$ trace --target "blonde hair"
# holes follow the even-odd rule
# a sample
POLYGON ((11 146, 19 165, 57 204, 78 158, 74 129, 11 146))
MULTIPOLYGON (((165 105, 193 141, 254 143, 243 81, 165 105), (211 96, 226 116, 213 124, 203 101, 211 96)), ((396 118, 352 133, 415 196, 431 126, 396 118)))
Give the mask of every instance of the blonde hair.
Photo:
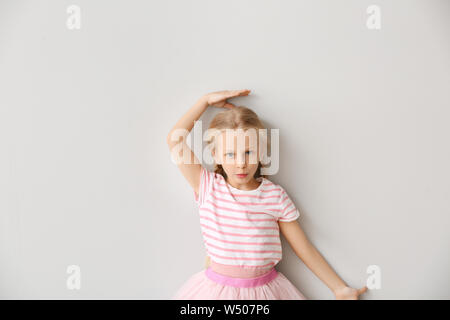
MULTIPOLYGON (((212 150, 216 148, 217 144, 216 140, 217 132, 222 132, 228 129, 241 129, 245 130, 252 129, 261 129, 266 129, 256 113, 252 110, 244 106, 237 106, 219 113, 212 119, 208 129, 209 132, 215 132, 215 134, 210 134, 207 138, 207 146, 212 150)), ((262 138, 262 143, 257 145, 260 153, 258 168, 255 173, 254 178, 262 177, 267 178, 267 176, 261 174, 261 168, 265 167, 269 164, 261 164, 261 151, 270 151, 270 142, 265 136, 261 136, 257 135, 258 143, 262 138), (260 150, 259 146, 264 148, 260 150)), ((220 174, 226 178, 226 174, 221 164, 214 163, 214 172, 220 174)))

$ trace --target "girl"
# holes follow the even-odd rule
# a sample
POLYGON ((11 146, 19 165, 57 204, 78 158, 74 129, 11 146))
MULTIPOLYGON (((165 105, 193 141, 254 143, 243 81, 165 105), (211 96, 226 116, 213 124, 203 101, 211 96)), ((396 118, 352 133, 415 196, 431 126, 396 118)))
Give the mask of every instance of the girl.
POLYGON ((248 108, 235 106, 226 99, 248 95, 251 90, 234 90, 209 93, 200 98, 176 124, 169 133, 167 141, 172 154, 174 145, 181 146, 177 159, 186 159, 186 151, 190 161, 177 161, 178 167, 193 189, 195 199, 200 211, 200 223, 207 254, 207 268, 193 275, 176 293, 171 299, 260 300, 289 299, 305 300, 304 295, 280 272, 275 269, 275 265, 281 260, 282 250, 279 235, 280 229, 298 257, 332 290, 337 299, 348 299, 357 300, 359 295, 367 291, 367 287, 356 289, 350 287, 336 274, 306 237, 297 221, 299 212, 284 189, 271 181, 260 171, 264 167, 261 162, 263 149, 260 148, 259 133, 253 141, 248 134, 264 128, 256 114, 248 108), (228 109, 214 116, 207 132, 215 132, 208 141, 215 164, 213 173, 202 166, 185 141, 187 135, 208 106, 213 106, 228 109), (180 142, 173 138, 175 131, 185 131, 180 142))

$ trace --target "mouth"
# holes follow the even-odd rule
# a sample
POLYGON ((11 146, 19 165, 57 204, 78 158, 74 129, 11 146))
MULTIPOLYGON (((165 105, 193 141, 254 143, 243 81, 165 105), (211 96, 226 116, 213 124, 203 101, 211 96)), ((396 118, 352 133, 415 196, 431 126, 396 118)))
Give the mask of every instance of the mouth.
POLYGON ((239 178, 244 178, 249 174, 237 174, 235 175, 239 178))

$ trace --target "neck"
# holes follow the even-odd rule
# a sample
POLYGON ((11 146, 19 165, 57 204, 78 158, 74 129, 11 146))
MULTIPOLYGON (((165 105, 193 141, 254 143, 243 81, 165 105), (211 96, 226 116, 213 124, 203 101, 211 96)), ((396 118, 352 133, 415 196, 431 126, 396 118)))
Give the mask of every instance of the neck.
POLYGON ((228 179, 226 180, 228 184, 237 189, 239 189, 245 191, 249 191, 254 190, 258 188, 262 182, 263 181, 259 182, 254 178, 252 178, 252 180, 244 184, 239 184, 232 182, 228 179))

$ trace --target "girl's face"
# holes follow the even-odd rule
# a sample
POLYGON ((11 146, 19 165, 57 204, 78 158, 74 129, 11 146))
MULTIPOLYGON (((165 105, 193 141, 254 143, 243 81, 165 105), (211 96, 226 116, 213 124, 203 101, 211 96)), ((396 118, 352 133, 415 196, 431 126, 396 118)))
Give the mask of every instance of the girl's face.
POLYGON ((260 159, 258 145, 258 129, 248 129, 244 131, 243 129, 238 129, 234 130, 228 129, 216 137, 217 141, 216 149, 212 151, 213 156, 217 164, 221 164, 227 176, 229 183, 234 186, 240 186, 251 187, 255 185, 256 181, 254 178, 260 159), (238 174, 245 174, 245 176, 241 176, 238 174))

